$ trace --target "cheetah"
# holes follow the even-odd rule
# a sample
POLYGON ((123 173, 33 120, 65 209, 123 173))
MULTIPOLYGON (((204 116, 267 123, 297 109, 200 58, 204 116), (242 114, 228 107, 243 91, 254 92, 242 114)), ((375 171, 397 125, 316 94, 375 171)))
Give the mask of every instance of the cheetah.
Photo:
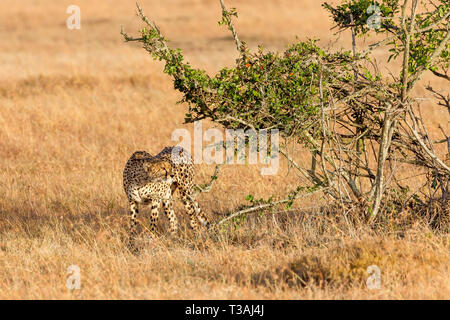
POLYGON ((134 152, 126 164, 123 174, 123 181, 124 189, 128 199, 130 207, 131 222, 130 229, 130 239, 132 242, 137 233, 137 216, 139 212, 139 205, 151 204, 150 234, 151 238, 155 238, 156 225, 161 204, 169 220, 169 230, 171 234, 175 234, 178 228, 178 222, 172 206, 172 198, 175 191, 179 190, 180 196, 190 218, 190 225, 194 230, 198 230, 198 222, 209 228, 210 224, 208 220, 202 212, 198 204, 192 197, 194 189, 194 168, 191 156, 186 150, 180 147, 166 147, 158 154, 154 156, 145 151, 138 151, 134 152))

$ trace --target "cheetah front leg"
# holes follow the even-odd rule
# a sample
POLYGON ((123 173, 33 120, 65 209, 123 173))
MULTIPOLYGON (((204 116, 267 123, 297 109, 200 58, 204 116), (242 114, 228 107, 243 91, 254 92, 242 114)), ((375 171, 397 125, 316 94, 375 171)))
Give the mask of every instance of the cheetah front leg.
POLYGON ((184 205, 189 216, 190 220, 190 224, 191 228, 195 231, 197 231, 198 227, 196 218, 195 217, 195 211, 187 194, 185 191, 182 191, 181 194, 181 198, 184 205))
POLYGON ((175 234, 178 228, 178 223, 177 218, 173 209, 171 200, 163 200, 162 204, 163 202, 164 211, 167 216, 169 220, 170 227, 169 228, 170 233, 173 235, 175 234))
POLYGON ((151 206, 150 225, 150 236, 152 239, 156 238, 156 224, 158 220, 159 213, 159 209, 161 204, 161 200, 159 199, 153 199, 151 202, 151 206))
POLYGON ((137 216, 139 212, 138 205, 137 201, 131 200, 129 201, 130 209, 130 232, 129 237, 130 245, 134 246, 133 245, 138 232, 137 229, 137 216))

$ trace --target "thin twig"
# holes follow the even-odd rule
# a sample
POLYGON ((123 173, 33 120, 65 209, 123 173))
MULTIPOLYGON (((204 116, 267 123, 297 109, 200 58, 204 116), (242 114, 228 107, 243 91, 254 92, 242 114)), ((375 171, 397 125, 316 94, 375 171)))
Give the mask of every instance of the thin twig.
POLYGON ((227 20, 227 23, 232 33, 233 37, 235 41, 237 50, 240 51, 242 50, 242 44, 239 39, 230 15, 230 12, 228 12, 225 5, 224 0, 220 0, 220 2, 222 9, 222 13, 223 17, 227 20))

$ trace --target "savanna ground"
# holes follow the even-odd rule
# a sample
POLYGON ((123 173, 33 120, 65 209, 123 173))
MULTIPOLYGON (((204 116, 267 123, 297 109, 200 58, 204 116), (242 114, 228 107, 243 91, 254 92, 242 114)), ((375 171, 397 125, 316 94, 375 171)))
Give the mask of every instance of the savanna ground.
MULTIPOLYGON (((450 237, 447 233, 431 228, 426 219, 392 215, 386 218, 382 227, 370 228, 356 218, 330 214, 330 210, 319 194, 298 203, 295 212, 250 216, 240 227, 226 226, 218 232, 203 233, 198 238, 189 231, 179 201, 176 205, 181 226, 179 238, 166 238, 167 223, 162 215, 161 237, 136 255, 127 251, 128 207, 122 184, 122 169, 130 154, 136 150, 146 150, 155 154, 165 146, 176 144, 169 138, 176 128, 186 128, 192 132, 194 126, 183 124, 186 105, 175 105, 181 96, 172 89, 171 79, 162 73, 163 64, 155 62, 145 51, 134 44, 124 44, 119 32, 122 24, 128 32, 135 32, 141 25, 135 14, 135 0, 60 1, 42 0, 1 0, 0 5, 0 185, 0 299, 260 299, 423 299, 450 298, 450 237), (73 3, 81 7, 81 30, 67 30, 65 9, 73 3), (72 291, 66 289, 67 267, 77 264, 81 270, 81 289, 72 291), (381 286, 379 290, 369 290, 366 285, 368 265, 377 265, 381 271, 381 286)), ((193 66, 199 66, 212 73, 221 66, 232 65, 236 56, 233 41, 226 29, 217 26, 221 11, 217 0, 143 0, 139 2, 147 15, 156 21, 174 46, 181 48, 193 66)), ((260 43, 269 49, 281 50, 297 36, 302 40, 312 37, 319 38, 322 45, 350 49, 350 34, 332 35, 330 20, 318 1, 258 0, 233 0, 226 4, 237 7, 240 16, 236 24, 242 38, 253 47, 260 43)), ((199 195, 200 204, 212 222, 216 221, 245 202, 245 196, 250 193, 259 198, 285 194, 298 183, 298 178, 283 161, 276 176, 260 176, 260 166, 225 165, 211 192, 199 195)), ((448 125, 448 113, 425 101, 428 123, 448 125)), ((207 182, 215 167, 210 165, 197 165, 197 183, 207 182)), ((444 84, 426 77, 421 83, 430 83, 438 90, 444 90, 444 84)), ((399 168, 398 174, 407 177, 417 173, 409 168, 399 168)), ((386 71, 382 54, 377 52, 382 71, 386 71)), ((415 94, 427 96, 422 84, 415 94)), ((304 153, 299 149, 296 156, 300 162, 304 153)), ((204 129, 212 126, 204 121, 204 129)))

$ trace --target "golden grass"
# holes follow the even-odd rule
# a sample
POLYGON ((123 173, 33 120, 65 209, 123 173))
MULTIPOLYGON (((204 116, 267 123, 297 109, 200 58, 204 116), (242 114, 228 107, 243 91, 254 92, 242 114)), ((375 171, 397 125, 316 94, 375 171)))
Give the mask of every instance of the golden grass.
MULTIPOLYGON (((289 299, 312 298, 365 299, 450 298, 448 234, 436 234, 422 221, 404 228, 373 232, 359 223, 347 222, 325 215, 320 195, 297 205, 305 210, 293 215, 280 214, 252 217, 237 231, 230 226, 218 233, 204 234, 198 239, 187 230, 185 217, 181 216, 180 238, 166 239, 164 217, 160 240, 144 247, 138 256, 128 253, 125 243, 128 224, 127 203, 122 188, 122 169, 129 155, 135 150, 160 151, 164 146, 176 144, 169 139, 174 129, 185 128, 192 132, 193 126, 183 124, 186 106, 174 104, 181 96, 172 89, 172 82, 162 72, 163 64, 154 62, 144 50, 132 44, 124 44, 119 33, 121 23, 130 32, 140 27, 133 1, 78 1, 82 11, 82 29, 75 32, 65 28, 66 10, 71 1, 36 0, 24 2, 1 0, 0 5, 0 116, 0 284, 0 299, 63 298, 162 299, 289 299), (81 266, 82 290, 70 292, 66 287, 67 267, 73 264, 81 266), (382 270, 380 291, 365 288, 366 267, 377 263, 382 270)), ((227 31, 217 26, 220 5, 214 1, 146 1, 139 1, 146 13, 157 22, 174 45, 182 48, 188 60, 212 73, 222 65, 232 65, 236 55, 227 31)), ((228 1, 239 10, 237 26, 242 39, 254 46, 263 42, 267 48, 280 50, 298 35, 302 40, 317 36, 325 46, 335 38, 330 31, 331 24, 319 1, 228 1)), ((299 181, 283 161, 277 176, 260 176, 258 166, 225 166, 211 193, 201 195, 199 201, 212 222, 241 204, 249 192, 259 198, 285 194, 299 181)), ((429 124, 448 124, 448 114, 428 101, 424 103, 429 124)), ((198 165, 197 182, 207 181, 213 171, 213 166, 198 165)), ((349 36, 342 34, 333 46, 349 48, 349 36)), ((438 89, 444 89, 443 83, 426 77, 422 83, 430 82, 438 89)), ((301 160, 305 153, 300 150, 296 156, 301 160)), ((422 86, 416 94, 426 94, 422 86)), ((181 214, 182 208, 177 201, 176 206, 181 214)), ((439 138, 437 130, 430 133, 439 138)), ((213 125, 204 122, 205 129, 213 125)))

